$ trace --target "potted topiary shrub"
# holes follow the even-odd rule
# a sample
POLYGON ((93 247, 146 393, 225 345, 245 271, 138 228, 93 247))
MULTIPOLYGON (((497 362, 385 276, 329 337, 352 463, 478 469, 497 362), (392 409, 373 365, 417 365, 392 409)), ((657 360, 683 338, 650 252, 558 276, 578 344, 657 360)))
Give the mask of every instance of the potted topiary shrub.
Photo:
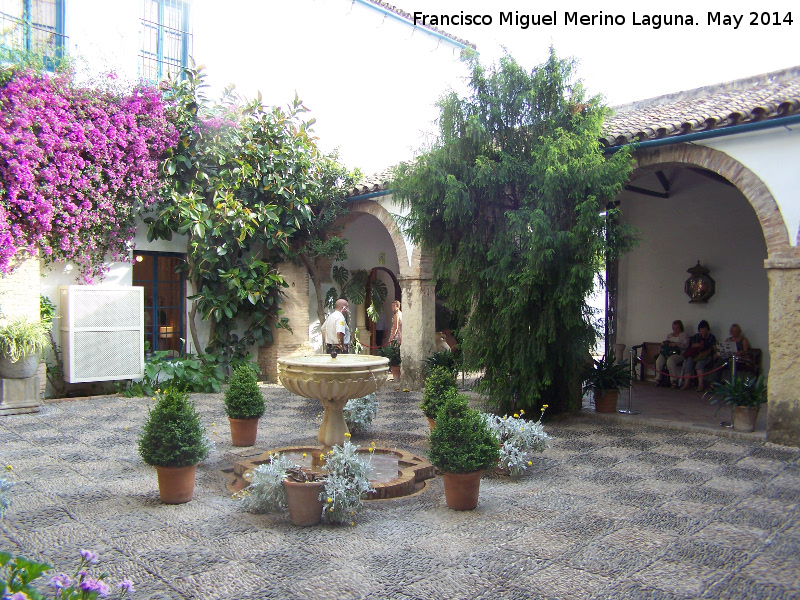
POLYGON ((750 432, 754 431, 760 405, 767 402, 767 388, 766 381, 762 375, 754 378, 734 378, 733 381, 715 382, 711 385, 712 403, 721 403, 731 406, 733 410, 733 426, 736 431, 750 432))
POLYGON ((591 390, 594 394, 596 412, 615 413, 620 389, 627 389, 631 383, 629 363, 623 360, 616 361, 614 354, 610 353, 599 359, 595 359, 588 365, 583 378, 584 384, 583 389, 584 393, 591 390))
POLYGON ((229 419, 231 431, 232 445, 237 446, 254 446, 257 435, 258 421, 265 411, 265 402, 254 372, 248 365, 242 365, 234 370, 230 378, 228 389, 224 396, 225 411, 229 419))
POLYGON ((428 420, 431 430, 436 424, 435 420, 438 412, 443 405, 447 391, 456 389, 456 385, 449 368, 445 366, 434 366, 430 371, 426 379, 423 392, 423 397, 420 407, 428 420))
POLYGON ((380 348, 379 355, 389 359, 389 365, 394 381, 399 381, 400 377, 400 370, 401 360, 400 345, 393 341, 387 346, 380 348))
POLYGON ((48 331, 40 321, 32 321, 26 318, 16 318, 0 326, 0 377, 7 379, 18 379, 32 377, 35 373, 40 361, 42 352, 50 345, 50 339, 48 331))
POLYGON ((174 504, 189 502, 192 498, 197 464, 208 456, 211 444, 205 435, 205 429, 194 406, 188 399, 188 393, 171 386, 156 393, 156 403, 154 408, 148 410, 148 416, 138 442, 139 453, 146 464, 156 467, 161 500, 165 503, 174 504))
POLYGON ((455 510, 471 510, 477 506, 479 493, 480 480, 483 470, 495 466, 499 459, 499 448, 497 439, 479 412, 470 408, 466 398, 454 390, 449 390, 446 394, 444 403, 436 416, 436 427, 432 429, 429 440, 430 446, 429 456, 431 463, 442 472, 447 506, 455 510))

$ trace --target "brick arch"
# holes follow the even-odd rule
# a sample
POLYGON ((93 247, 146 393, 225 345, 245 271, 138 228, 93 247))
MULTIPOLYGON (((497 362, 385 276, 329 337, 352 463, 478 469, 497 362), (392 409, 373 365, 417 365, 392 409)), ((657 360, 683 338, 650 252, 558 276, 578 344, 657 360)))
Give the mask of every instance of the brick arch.
POLYGON ((637 151, 634 155, 636 167, 643 167, 661 165, 667 163, 697 166, 716 173, 727 179, 743 194, 754 210, 759 221, 765 240, 769 259, 797 257, 797 249, 791 246, 788 230, 775 200, 768 188, 756 174, 724 152, 704 146, 687 144, 677 144, 659 148, 637 151))
POLYGON ((373 200, 360 200, 349 203, 350 215, 344 218, 345 222, 363 214, 368 214, 378 219, 388 232, 394 244, 398 259, 401 279, 406 278, 417 278, 430 279, 432 275, 431 261, 428 256, 417 247, 413 248, 411 256, 411 264, 409 265, 406 241, 392 215, 382 206, 373 200))

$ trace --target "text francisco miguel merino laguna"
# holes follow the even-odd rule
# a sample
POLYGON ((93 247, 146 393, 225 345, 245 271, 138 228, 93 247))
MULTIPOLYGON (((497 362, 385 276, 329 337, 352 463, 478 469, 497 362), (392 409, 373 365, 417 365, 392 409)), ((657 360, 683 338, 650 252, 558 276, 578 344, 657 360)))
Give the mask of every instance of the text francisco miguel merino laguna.
MULTIPOLYGON (((606 14, 601 11, 591 14, 563 11, 560 19, 557 11, 539 14, 521 14, 517 11, 499 12, 499 25, 515 26, 524 29, 534 26, 556 26, 560 25, 591 26, 622 26, 628 24, 659 29, 663 26, 684 26, 699 25, 704 23, 690 14, 641 14, 634 11, 630 16, 631 21, 623 14, 606 14)), ((705 16, 705 25, 728 27, 738 29, 742 25, 791 25, 793 21, 791 10, 778 12, 726 13, 708 11, 705 16)), ((491 14, 466 14, 462 11, 458 13, 437 15, 413 12, 413 25, 433 26, 491 25, 495 22, 491 14)))

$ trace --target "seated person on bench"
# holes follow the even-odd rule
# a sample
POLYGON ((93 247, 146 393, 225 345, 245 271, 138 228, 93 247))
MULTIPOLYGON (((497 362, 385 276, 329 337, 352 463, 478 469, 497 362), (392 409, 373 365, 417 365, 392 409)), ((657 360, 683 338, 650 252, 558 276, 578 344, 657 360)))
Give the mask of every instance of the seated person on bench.
MULTIPOLYGON (((698 325, 698 333, 691 337, 689 348, 685 351, 685 360, 683 364, 683 376, 690 376, 695 369, 697 373, 697 391, 702 392, 704 388, 703 376, 707 365, 712 364, 715 359, 716 343, 716 339, 714 335, 710 333, 710 328, 709 324, 706 320, 702 320, 698 325)), ((685 379, 681 389, 688 390, 691 385, 691 379, 685 379)))
POLYGON ((661 351, 658 356, 656 362, 656 381, 654 385, 660 387, 669 387, 670 381, 668 377, 661 375, 666 365, 672 380, 672 385, 677 388, 679 384, 680 366, 684 359, 684 352, 689 346, 689 337, 684 330, 684 326, 681 320, 675 320, 672 324, 672 330, 662 343, 661 351))
MULTIPOLYGON (((732 355, 736 358, 737 364, 737 369, 741 368, 744 370, 753 370, 755 363, 754 357, 750 350, 750 345, 749 341, 743 334, 742 327, 738 324, 734 323, 730 328, 729 332, 730 336, 724 342, 732 342, 736 344, 736 352, 732 355)), ((714 365, 715 369, 722 366, 731 355, 718 357, 714 365)), ((720 370, 712 374, 713 381, 720 381, 720 370)))

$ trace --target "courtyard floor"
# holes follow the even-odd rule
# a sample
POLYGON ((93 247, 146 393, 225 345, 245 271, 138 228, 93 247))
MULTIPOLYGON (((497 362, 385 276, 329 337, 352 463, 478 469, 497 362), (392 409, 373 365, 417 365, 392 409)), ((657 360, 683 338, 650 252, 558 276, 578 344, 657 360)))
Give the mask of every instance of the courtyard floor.
MULTIPOLYGON (((548 424, 553 448, 533 458, 533 467, 519 480, 493 475, 482 480, 479 506, 475 511, 457 512, 446 509, 440 477, 418 495, 395 500, 369 502, 352 526, 293 527, 285 514, 256 515, 245 512, 227 490, 225 470, 240 456, 254 451, 232 448, 220 395, 192 395, 217 449, 198 469, 194 501, 172 507, 159 503, 155 471, 140 461, 135 442, 147 412, 148 400, 107 397, 47 403, 39 414, 0 417, 0 461, 12 465, 17 484, 11 491, 12 504, 0 526, 0 548, 52 563, 60 571, 74 570, 80 548, 99 551, 101 569, 115 582, 126 576, 134 581, 136 599, 444 599, 469 598, 682 599, 686 598, 781 599, 800 598, 800 450, 766 444, 760 435, 725 437, 713 419, 705 430, 665 419, 648 419, 643 388, 638 390, 643 414, 636 418, 587 414, 548 424)), ((390 382, 379 395, 379 414, 367 433, 352 436, 356 443, 400 448, 425 456, 428 424, 417 407, 421 395, 395 390, 390 382)), ((316 443, 318 404, 292 395, 276 385, 264 387, 268 413, 261 420, 257 445, 263 449, 316 443)), ((653 410, 664 403, 655 396, 653 410)))

